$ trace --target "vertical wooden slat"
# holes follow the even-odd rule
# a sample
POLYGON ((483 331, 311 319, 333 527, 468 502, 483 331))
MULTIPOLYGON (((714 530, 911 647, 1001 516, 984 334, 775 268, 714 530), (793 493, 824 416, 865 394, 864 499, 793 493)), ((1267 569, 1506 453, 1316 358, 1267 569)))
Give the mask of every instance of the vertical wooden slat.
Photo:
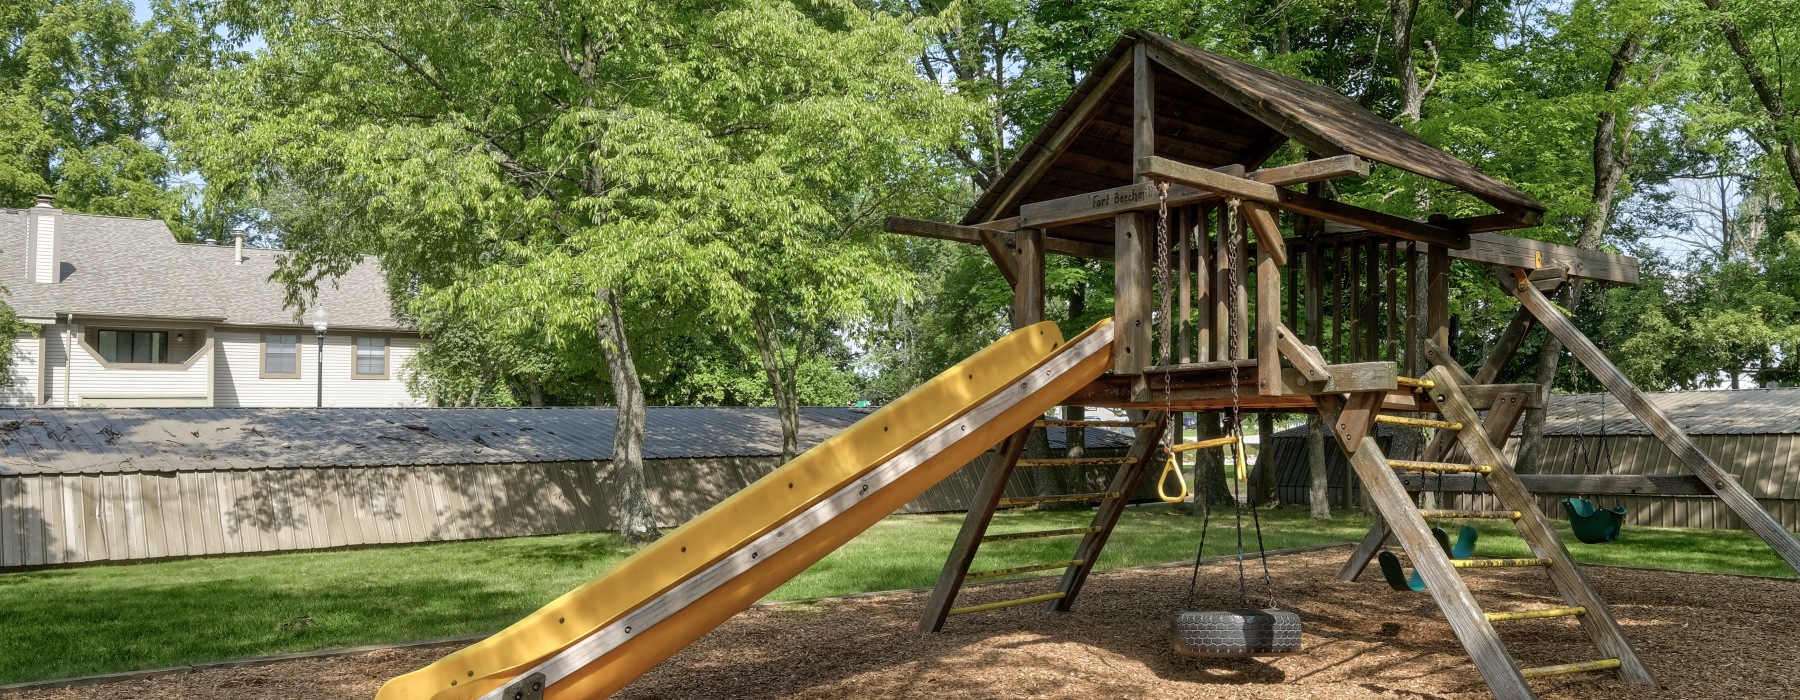
POLYGON ((1127 376, 1138 376, 1149 363, 1151 344, 1149 281, 1149 272, 1146 257, 1149 243, 1145 239, 1145 215, 1132 212, 1116 215, 1115 221, 1115 311, 1117 338, 1113 355, 1115 373, 1127 376))
POLYGON ((1231 357, 1232 360, 1242 360, 1251 358, 1252 337, 1249 314, 1249 281, 1248 242, 1249 229, 1244 219, 1234 211, 1228 218, 1231 224, 1230 233, 1237 244, 1230 262, 1235 276, 1232 286, 1235 297, 1235 316, 1236 348, 1231 357))
POLYGON ((82 561, 99 561, 105 559, 107 550, 106 531, 103 514, 105 509, 102 504, 103 488, 102 476, 97 474, 83 474, 79 476, 80 506, 86 538, 82 561))
POLYGON ((1402 358, 1404 371, 1410 376, 1417 376, 1423 373, 1425 362, 1421 353, 1420 342, 1422 338, 1415 300, 1422 280, 1423 267, 1418 252, 1418 243, 1409 240, 1405 246, 1406 287, 1403 308, 1404 325, 1402 358))
POLYGON ((1365 361, 1375 361, 1381 359, 1379 344, 1381 333, 1379 322, 1382 297, 1379 273, 1379 242, 1372 238, 1365 243, 1364 261, 1365 289, 1364 321, 1366 327, 1364 352, 1363 357, 1365 361))
POLYGON ((1179 362, 1186 363, 1192 361, 1192 279, 1190 265, 1190 237, 1188 229, 1190 224, 1190 207, 1182 207, 1176 210, 1176 225, 1174 229, 1177 239, 1177 267, 1178 283, 1177 316, 1179 320, 1176 331, 1178 337, 1177 346, 1179 362))
POLYGON ((1429 338, 1450 353, 1454 353, 1455 349, 1451 347, 1448 335, 1449 313, 1448 301, 1449 291, 1449 272, 1450 262, 1447 249, 1441 246, 1428 246, 1427 262, 1428 272, 1428 310, 1426 328, 1429 338))
POLYGON ((1259 241, 1257 258, 1256 293, 1257 300, 1256 351, 1258 362, 1258 393, 1262 395, 1277 395, 1280 389, 1279 375, 1281 368, 1275 336, 1280 323, 1281 295, 1281 271, 1270 251, 1270 246, 1259 241))
POLYGON ((20 514, 20 521, 22 528, 22 562, 28 566, 37 566, 46 563, 45 550, 45 525, 44 510, 42 506, 43 478, 34 476, 19 479, 20 490, 15 501, 15 508, 20 514))
POLYGON ((1361 246, 1354 242, 1350 242, 1344 248, 1346 256, 1343 281, 1348 288, 1348 303, 1346 316, 1348 316, 1348 347, 1347 354, 1350 362, 1359 362, 1366 359, 1363 355, 1363 334, 1364 330, 1363 315, 1363 298, 1360 281, 1361 246))
POLYGON ((1318 347, 1324 346, 1323 276, 1323 250, 1315 235, 1308 239, 1306 255, 1304 257, 1304 299, 1306 320, 1304 336, 1306 343, 1318 347))
POLYGON ((1192 235, 1196 261, 1194 266, 1196 299, 1195 306, 1198 316, 1195 326, 1196 339, 1194 360, 1202 362, 1210 361, 1215 357, 1214 346, 1213 320, 1215 316, 1213 308, 1210 227, 1210 205, 1202 204, 1193 206, 1192 235))
POLYGON ((1398 266, 1399 262, 1396 239, 1388 239, 1386 246, 1386 299, 1384 317, 1385 340, 1384 357, 1391 361, 1398 361, 1400 356, 1396 341, 1398 311, 1398 266))
POLYGON ((1213 248, 1213 343, 1215 360, 1227 360, 1232 359, 1228 345, 1231 311, 1228 305, 1230 296, 1228 285, 1230 260, 1228 252, 1230 233, 1224 206, 1213 206, 1215 218, 1213 248))
POLYGON ((72 563, 85 561, 86 534, 85 529, 87 521, 83 513, 83 505, 80 488, 81 476, 76 474, 58 475, 58 488, 61 498, 63 529, 58 563, 72 563))

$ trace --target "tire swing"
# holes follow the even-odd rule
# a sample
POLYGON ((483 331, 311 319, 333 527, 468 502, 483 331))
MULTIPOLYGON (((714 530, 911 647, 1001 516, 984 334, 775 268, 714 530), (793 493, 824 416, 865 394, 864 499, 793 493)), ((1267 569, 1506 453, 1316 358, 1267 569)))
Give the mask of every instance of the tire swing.
MULTIPOLYGON (((1240 608, 1219 610, 1193 610, 1199 573, 1210 522, 1210 511, 1203 518, 1203 526, 1189 587, 1182 608, 1171 617, 1171 637, 1175 653, 1183 656, 1209 658, 1245 658, 1286 656, 1299 653, 1302 641, 1302 623, 1297 613, 1280 608, 1276 603, 1257 511, 1253 497, 1250 507, 1256 538, 1257 554, 1262 566, 1268 604, 1261 608, 1251 607, 1244 564, 1243 494, 1248 491, 1248 472, 1244 456, 1237 368, 1235 364, 1231 367, 1232 405, 1229 417, 1229 432, 1236 468, 1233 497, 1236 508, 1237 558, 1240 608)), ((1237 311, 1238 239, 1222 227, 1221 235, 1228 235, 1230 264, 1229 351, 1235 357, 1239 343, 1237 311)), ((1239 202, 1232 200, 1227 211, 1235 212, 1239 202)), ((1168 404, 1168 385, 1165 381, 1165 404, 1168 404)))

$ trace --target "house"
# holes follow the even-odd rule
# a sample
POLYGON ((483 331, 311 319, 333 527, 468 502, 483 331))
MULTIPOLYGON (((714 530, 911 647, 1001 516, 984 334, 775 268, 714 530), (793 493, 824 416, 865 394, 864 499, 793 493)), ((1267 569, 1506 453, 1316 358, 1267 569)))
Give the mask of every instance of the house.
POLYGON ((386 407, 418 405, 404 382, 404 366, 420 344, 417 332, 393 317, 382 271, 373 263, 359 265, 334 283, 323 283, 313 306, 325 308, 329 322, 321 356, 312 324, 301 317, 314 311, 287 307, 285 285, 270 281, 283 252, 244 247, 241 235, 230 245, 180 243, 162 221, 81 214, 58 210, 49 196, 40 196, 33 208, 0 210, 0 285, 16 314, 42 330, 16 339, 13 355, 13 382, 0 389, 0 405, 92 407, 313 407, 386 407))

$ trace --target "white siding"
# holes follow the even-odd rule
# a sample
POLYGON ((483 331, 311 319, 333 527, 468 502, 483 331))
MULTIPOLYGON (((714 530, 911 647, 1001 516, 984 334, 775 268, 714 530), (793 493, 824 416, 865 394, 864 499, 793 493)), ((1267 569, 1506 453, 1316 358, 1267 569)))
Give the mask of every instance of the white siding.
MULTIPOLYGON (((299 332, 299 379, 264 379, 260 377, 261 332, 216 331, 214 335, 217 364, 214 405, 221 407, 310 407, 315 405, 318 388, 316 337, 309 332, 299 332)), ((323 393, 324 405, 328 407, 381 407, 422 405, 407 392, 403 374, 405 363, 415 353, 419 341, 415 338, 389 338, 389 378, 385 380, 356 380, 351 378, 352 335, 327 334, 325 350, 323 393)))
POLYGON ((46 405, 58 406, 170 406, 205 405, 208 394, 207 383, 214 359, 211 353, 184 369, 172 364, 168 370, 107 369, 76 340, 71 346, 67 324, 55 324, 44 328, 46 359, 44 375, 46 405), (65 376, 68 384, 65 403, 65 376))
POLYGON ((37 383, 40 360, 39 355, 39 339, 28 333, 21 333, 15 339, 11 357, 11 383, 0 387, 0 405, 13 406, 30 406, 35 404, 37 383))
POLYGON ((55 282, 55 232, 56 216, 38 216, 36 231, 36 258, 33 262, 33 281, 41 283, 55 282))

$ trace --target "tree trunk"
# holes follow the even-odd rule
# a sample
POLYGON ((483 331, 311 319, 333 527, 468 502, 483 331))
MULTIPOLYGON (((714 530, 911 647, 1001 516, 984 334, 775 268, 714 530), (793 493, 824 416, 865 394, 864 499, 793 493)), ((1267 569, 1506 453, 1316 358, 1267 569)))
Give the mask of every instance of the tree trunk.
MULTIPOLYGON (((1758 99, 1768 114, 1773 125, 1772 131, 1791 179, 1796 187, 1800 189, 1800 141, 1791 125, 1787 123, 1790 117, 1780 88, 1773 84, 1761 67, 1739 26, 1730 18, 1719 19, 1720 30, 1738 58, 1743 71, 1758 99)), ((1722 0, 1703 0, 1707 7, 1715 12, 1723 13, 1722 0)))
MULTIPOLYGON (((1595 176, 1588 212, 1577 240, 1577 247, 1592 250, 1597 249, 1609 224, 1616 196, 1630 161, 1630 145, 1635 120, 1629 116, 1621 121, 1619 112, 1609 109, 1598 114, 1596 132, 1592 145, 1592 160, 1595 176)), ((1514 469, 1520 473, 1537 473, 1541 471, 1538 461, 1542 454, 1546 413, 1544 409, 1527 409, 1522 420, 1522 433, 1514 469)), ((1534 381, 1540 386, 1543 398, 1548 401, 1564 348, 1558 339, 1549 335, 1539 353, 1534 381)), ((1628 35, 1614 54, 1604 88, 1606 93, 1615 94, 1620 90, 1628 68, 1638 59, 1641 43, 1636 35, 1628 35)), ((1559 300, 1572 315, 1580 308, 1585 284, 1580 280, 1572 280, 1561 292, 1559 300)))
POLYGON ((530 405, 533 407, 544 407, 544 396, 541 381, 538 376, 533 375, 527 378, 528 384, 530 405))
POLYGON ((1331 515, 1330 510, 1324 427, 1319 417, 1315 414, 1307 417, 1307 454, 1310 479, 1309 498, 1312 517, 1316 519, 1329 519, 1331 515))
POLYGON ((1392 22, 1392 38, 1394 42, 1396 76, 1401 86, 1401 100, 1402 108, 1399 116, 1410 122, 1418 122, 1421 118, 1425 94, 1419 83, 1417 67, 1412 48, 1414 23, 1419 0, 1389 0, 1389 11, 1392 22))
MULTIPOLYGON (((1192 469, 1196 487, 1194 515, 1205 515, 1216 505, 1228 505, 1234 503, 1229 484, 1224 473, 1225 463, 1222 450, 1217 449, 1193 450, 1195 457, 1192 469)), ((1200 413, 1196 419, 1196 440, 1200 441, 1223 436, 1225 432, 1221 423, 1221 413, 1200 413)))
POLYGON ((786 368, 781 363, 779 341, 776 335, 772 313, 757 311, 752 314, 756 347, 778 411, 782 432, 782 462, 787 463, 798 455, 799 412, 797 392, 798 349, 795 358, 786 368))
POLYGON ((1258 432, 1259 441, 1254 471, 1251 476, 1251 485, 1249 490, 1251 502, 1258 504, 1270 503, 1277 499, 1277 466, 1272 459, 1264 459, 1273 453, 1275 415, 1268 413, 1258 414, 1258 432))
POLYGON ((636 545, 647 544, 661 537, 647 492, 643 460, 643 449, 646 418, 646 399, 624 327, 621 303, 614 290, 599 286, 594 293, 599 306, 597 333, 601 352, 607 367, 616 400, 617 416, 612 455, 613 470, 617 486, 616 496, 619 513, 619 533, 629 543, 636 545))

